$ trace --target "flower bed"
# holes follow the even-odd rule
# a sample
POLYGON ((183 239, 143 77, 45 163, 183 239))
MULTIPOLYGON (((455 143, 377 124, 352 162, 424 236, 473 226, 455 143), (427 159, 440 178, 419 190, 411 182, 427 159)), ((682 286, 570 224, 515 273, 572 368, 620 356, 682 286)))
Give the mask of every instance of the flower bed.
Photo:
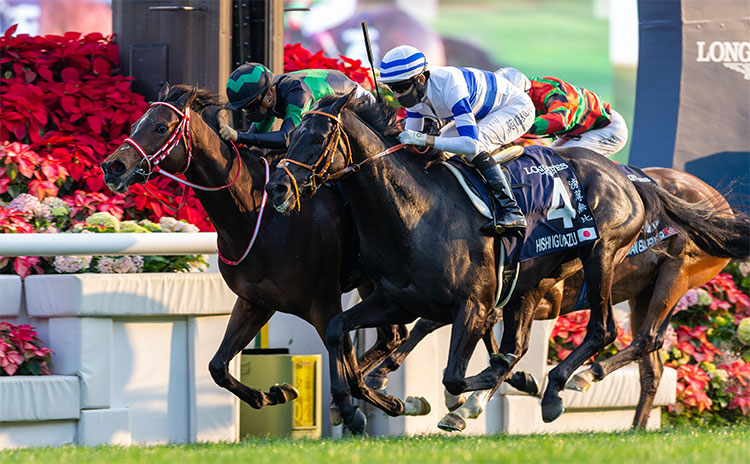
POLYGON ((25 324, 16 326, 7 322, 0 322, 0 376, 25 375, 50 375, 50 357, 54 352, 48 348, 42 346, 42 341, 38 338, 37 334, 31 326, 25 324))
MULTIPOLYGON (((732 422, 750 422, 750 297, 750 263, 731 262, 722 273, 700 288, 690 290, 678 303, 661 352, 665 364, 678 370, 677 403, 670 408, 667 418, 671 423, 721 424, 732 422)), ((550 361, 558 362, 583 340, 589 312, 578 312, 559 317, 550 339, 550 361)), ((597 356, 597 360, 605 359, 629 343, 633 339, 618 327, 618 340, 597 356)))
MULTIPOLYGON (((22 193, 12 200, 8 206, 5 217, 0 216, 0 232, 52 233, 61 232, 86 234, 119 232, 138 233, 197 232, 198 228, 192 224, 169 217, 161 217, 158 224, 146 219, 120 221, 121 211, 116 209, 112 212, 100 211, 89 214, 87 209, 69 205, 66 201, 56 197, 47 197, 40 201, 33 195, 22 193)), ((50 258, 38 257, 19 257, 12 261, 8 258, 0 257, 0 272, 14 272, 23 278, 31 274, 95 272, 105 273, 168 272, 203 270, 208 266, 205 257, 196 255, 182 255, 180 256, 59 256, 50 258)))
MULTIPOLYGON (((114 39, 97 33, 85 35, 71 31, 63 36, 44 36, 14 35, 15 25, 0 36, 0 93, 3 97, 3 116, 0 122, 0 233, 85 232, 88 228, 79 224, 98 213, 108 213, 123 222, 123 231, 143 232, 140 226, 159 222, 165 215, 174 214, 175 219, 194 224, 201 232, 214 229, 192 191, 184 207, 173 214, 164 204, 176 205, 183 188, 165 177, 149 181, 149 193, 140 185, 133 185, 128 196, 113 193, 105 186, 99 163, 127 137, 131 126, 149 107, 143 97, 129 90, 131 78, 118 75, 119 53, 114 39)), ((285 71, 309 68, 337 69, 368 88, 372 87, 369 69, 362 67, 359 60, 325 57, 322 52, 311 53, 298 44, 285 46, 285 71)), ((119 259, 119 264, 109 265, 107 259, 94 259, 86 267, 81 259, 58 259, 57 269, 62 272, 79 267, 83 270, 141 269, 145 271, 185 270, 197 258, 144 257, 119 259)), ((52 260, 36 257, 0 258, 0 273, 15 273, 22 276, 54 271, 52 260)))

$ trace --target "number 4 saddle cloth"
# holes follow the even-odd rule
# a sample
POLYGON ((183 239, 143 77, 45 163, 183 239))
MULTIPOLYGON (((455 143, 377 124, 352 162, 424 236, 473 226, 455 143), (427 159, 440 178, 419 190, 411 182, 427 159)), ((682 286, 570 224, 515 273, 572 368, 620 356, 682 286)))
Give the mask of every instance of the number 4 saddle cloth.
MULTIPOLYGON (((597 227, 576 174, 571 167, 550 148, 539 146, 525 147, 522 155, 502 165, 509 174, 515 197, 527 219, 528 225, 521 243, 517 240, 509 240, 507 252, 509 256, 518 256, 517 261, 524 261, 547 254, 579 247, 598 238, 597 227)), ((492 197, 480 174, 461 157, 455 156, 443 163, 456 177, 479 212, 487 217, 492 218, 489 202, 492 197)))

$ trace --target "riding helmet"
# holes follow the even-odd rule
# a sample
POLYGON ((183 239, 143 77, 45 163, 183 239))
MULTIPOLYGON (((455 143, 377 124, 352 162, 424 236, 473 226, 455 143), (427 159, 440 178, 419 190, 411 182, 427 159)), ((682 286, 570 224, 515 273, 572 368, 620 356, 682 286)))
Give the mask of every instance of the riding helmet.
POLYGON ((401 45, 392 49, 385 54, 380 64, 380 81, 386 84, 408 80, 428 70, 428 63, 423 53, 413 46, 405 45, 401 45))
POLYGON ((242 108, 267 90, 274 80, 274 75, 270 70, 260 63, 248 63, 239 67, 232 72, 227 82, 226 88, 226 92, 228 100, 226 107, 232 110, 237 110, 242 108))

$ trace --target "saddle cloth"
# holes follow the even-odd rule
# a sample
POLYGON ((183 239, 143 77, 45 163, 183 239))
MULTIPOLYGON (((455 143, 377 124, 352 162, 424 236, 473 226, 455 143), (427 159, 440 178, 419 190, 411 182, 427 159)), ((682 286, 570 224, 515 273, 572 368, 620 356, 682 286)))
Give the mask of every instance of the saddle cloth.
MULTIPOLYGON (((670 226, 659 228, 659 222, 658 220, 651 224, 644 224, 641 232, 638 238, 633 245, 627 256, 628 257, 634 256, 647 250, 659 242, 667 238, 679 233, 679 230, 670 226)), ((636 167, 622 164, 617 165, 627 176, 633 183, 657 183, 640 169, 636 167)))
MULTIPOLYGON (((508 240, 507 256, 519 256, 519 262, 562 250, 576 248, 598 238, 596 225, 574 170, 550 148, 539 146, 525 147, 523 155, 502 165, 510 175, 517 202, 527 218, 528 225, 522 243, 517 240, 508 240)), ((478 211, 486 217, 491 218, 490 198, 494 198, 476 169, 468 164, 462 157, 454 156, 444 163, 457 179, 478 211)))

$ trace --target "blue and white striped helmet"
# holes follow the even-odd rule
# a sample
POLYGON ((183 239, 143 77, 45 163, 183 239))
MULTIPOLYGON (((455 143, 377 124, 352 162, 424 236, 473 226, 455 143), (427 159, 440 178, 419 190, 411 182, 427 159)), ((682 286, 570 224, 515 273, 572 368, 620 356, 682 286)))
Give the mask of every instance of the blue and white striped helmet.
POLYGON ((392 49, 385 54, 380 64, 380 80, 385 84, 402 81, 409 79, 420 74, 428 69, 428 65, 424 54, 414 47, 407 45, 402 45, 392 49))

